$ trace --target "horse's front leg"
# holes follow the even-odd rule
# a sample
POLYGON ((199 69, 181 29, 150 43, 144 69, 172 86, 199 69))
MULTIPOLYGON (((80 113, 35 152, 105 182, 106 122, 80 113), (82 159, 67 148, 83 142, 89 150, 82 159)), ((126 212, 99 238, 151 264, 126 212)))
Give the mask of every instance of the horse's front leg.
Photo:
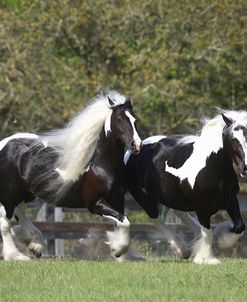
POLYGON ((233 224, 227 221, 221 223, 216 226, 215 233, 215 246, 220 249, 230 248, 234 246, 238 240, 243 234, 244 233, 245 225, 241 215, 238 201, 237 196, 234 196, 234 197, 226 210, 232 220, 233 224))
POLYGON ((18 219, 19 225, 12 227, 11 232, 16 241, 16 243, 20 242, 20 244, 25 244, 27 248, 31 253, 37 257, 40 257, 45 248, 45 246, 43 236, 41 232, 36 228, 30 220, 25 214, 26 205, 23 201, 17 208, 16 206, 14 214, 18 219))
POLYGON ((107 231, 107 235, 108 239, 107 243, 109 244, 112 252, 112 256, 119 257, 128 251, 128 249, 130 242, 129 230, 130 224, 128 218, 111 207, 105 200, 101 199, 101 200, 97 201, 93 206, 89 208, 90 212, 91 212, 112 220, 116 222, 116 226, 114 230, 115 231, 107 231))
POLYGON ((199 237, 194 241, 192 254, 193 262, 197 264, 219 264, 220 262, 215 256, 213 252, 213 233, 211 228, 210 227, 210 215, 206 214, 197 213, 198 218, 201 225, 201 233, 199 237))

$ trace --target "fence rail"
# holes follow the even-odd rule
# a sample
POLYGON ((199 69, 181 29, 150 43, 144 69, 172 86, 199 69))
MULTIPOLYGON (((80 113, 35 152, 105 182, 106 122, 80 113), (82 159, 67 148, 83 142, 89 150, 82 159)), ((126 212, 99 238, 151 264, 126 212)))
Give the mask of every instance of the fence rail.
MULTIPOLYGON (((94 232, 100 235, 104 235, 106 231, 113 231, 114 224, 102 222, 96 223, 81 222, 83 223, 72 222, 35 222, 34 225, 41 231, 42 231, 46 239, 50 240, 55 239, 71 239, 86 238, 90 232, 94 232)), ((157 230, 152 223, 133 223, 130 227, 130 233, 132 238, 136 237, 140 240, 146 239, 155 236, 156 239, 162 239, 161 233, 159 236, 157 230)), ((173 223, 169 223, 168 226, 178 231, 189 232, 185 225, 173 223)))
MULTIPOLYGON (((37 221, 34 223, 39 230, 44 234, 44 237, 47 241, 47 246, 48 254, 56 256, 64 256, 64 240, 69 239, 73 239, 88 238, 88 235, 94 233, 100 236, 105 236, 105 232, 109 230, 113 230, 114 225, 112 223, 104 222, 64 222, 63 219, 65 213, 82 213, 88 211, 85 209, 57 208, 49 208, 50 218, 46 221, 37 221)), ((135 238, 138 240, 146 240, 151 241, 152 239, 159 240, 165 239, 157 230, 152 223, 132 223, 130 227, 130 234, 131 238, 135 238)), ((192 235, 187 227, 181 223, 167 223, 167 226, 171 228, 175 231, 184 233, 188 238, 192 238, 192 235)), ((240 208, 243 213, 247 212, 247 192, 241 192, 239 195, 240 208)), ((127 197, 126 208, 129 212, 134 210, 138 211, 141 210, 140 206, 135 202, 127 197)), ((247 237, 246 235, 242 237, 241 241, 246 241, 247 237)))

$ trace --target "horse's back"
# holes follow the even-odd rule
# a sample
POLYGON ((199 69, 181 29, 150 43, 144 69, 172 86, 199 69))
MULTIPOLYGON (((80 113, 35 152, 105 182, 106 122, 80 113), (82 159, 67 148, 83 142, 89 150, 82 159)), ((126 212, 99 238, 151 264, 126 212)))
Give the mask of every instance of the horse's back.
POLYGON ((23 199, 23 192, 31 192, 32 191, 31 187, 33 186, 32 181, 38 177, 40 173, 55 161, 56 157, 56 153, 54 152, 41 141, 40 141, 36 135, 18 134, 5 139, 0 142, 1 149, 0 154, 0 202, 23 199))
POLYGON ((31 154, 27 152, 30 146, 36 138, 33 136, 22 138, 18 135, 19 136, 13 136, 2 141, 0 143, 1 148, 0 153, 0 201, 5 207, 8 216, 11 217, 12 216, 12 212, 15 206, 24 200, 29 200, 32 198, 32 194, 27 190, 27 186, 24 175, 29 168, 30 163, 29 158, 31 154))
POLYGON ((11 177, 13 180, 21 173, 22 159, 28 151, 30 149, 30 145, 34 142, 34 138, 16 138, 15 136, 5 139, 0 142, 0 172, 1 170, 0 177, 1 181, 8 181, 11 177), (13 174, 15 174, 15 177, 13 178, 13 174))

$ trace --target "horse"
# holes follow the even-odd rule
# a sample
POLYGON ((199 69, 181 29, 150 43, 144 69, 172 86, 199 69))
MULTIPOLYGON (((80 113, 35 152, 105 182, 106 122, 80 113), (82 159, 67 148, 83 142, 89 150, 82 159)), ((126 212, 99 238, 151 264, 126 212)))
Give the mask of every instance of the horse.
POLYGON ((237 195, 239 191, 238 178, 234 169, 236 167, 242 176, 246 176, 247 172, 247 112, 230 110, 226 111, 221 110, 213 119, 205 119, 200 132, 196 135, 174 136, 153 136, 144 140, 141 152, 137 155, 133 156, 127 152, 124 159, 126 167, 126 188, 164 235, 169 235, 172 241, 172 235, 168 233, 165 227, 159 219, 159 205, 162 204, 169 208, 186 212, 194 211, 198 218, 199 223, 185 214, 181 215, 200 235, 194 242, 192 248, 192 258, 194 263, 201 264, 220 264, 213 251, 213 235, 210 223, 211 216, 220 210, 226 210, 234 224, 223 225, 218 233, 217 245, 221 247, 234 245, 244 231, 245 225, 241 216, 237 195))
POLYGON ((62 129, 54 130, 42 134, 18 133, 4 139, 0 143, 0 225, 3 242, 3 259, 8 260, 30 260, 30 256, 23 253, 17 248, 15 241, 21 237, 28 246, 29 250, 36 256, 40 256, 44 248, 42 234, 33 225, 25 214, 25 205, 36 197, 40 197, 45 202, 51 202, 59 206, 87 208, 90 212, 110 219, 117 223, 115 232, 108 232, 109 242, 113 254, 118 257, 125 252, 129 244, 129 219, 124 215, 123 182, 124 167, 123 158, 126 149, 135 154, 139 153, 142 143, 136 129, 136 119, 132 109, 131 99, 115 91, 111 91, 99 95, 95 98, 62 129), (20 225, 15 228, 11 228, 11 219, 14 214, 20 225))

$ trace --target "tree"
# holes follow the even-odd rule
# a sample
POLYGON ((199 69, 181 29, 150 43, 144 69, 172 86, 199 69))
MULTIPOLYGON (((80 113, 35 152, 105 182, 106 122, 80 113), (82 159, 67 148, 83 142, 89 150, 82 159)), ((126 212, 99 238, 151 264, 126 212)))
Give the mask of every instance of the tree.
POLYGON ((123 93, 132 97, 143 135, 172 132, 172 133, 193 132, 198 129, 202 115, 212 114, 216 107, 246 109, 247 76, 246 17, 247 2, 243 1, 185 1, 145 0, 141 2, 136 0, 110 1, 103 0, 87 1, 72 0, 46 1, 9 0, 1 3, 0 46, 0 126, 2 136, 18 131, 36 131, 49 129, 62 125, 76 112, 82 108, 87 100, 95 95, 97 91, 108 88, 118 89, 123 93))

